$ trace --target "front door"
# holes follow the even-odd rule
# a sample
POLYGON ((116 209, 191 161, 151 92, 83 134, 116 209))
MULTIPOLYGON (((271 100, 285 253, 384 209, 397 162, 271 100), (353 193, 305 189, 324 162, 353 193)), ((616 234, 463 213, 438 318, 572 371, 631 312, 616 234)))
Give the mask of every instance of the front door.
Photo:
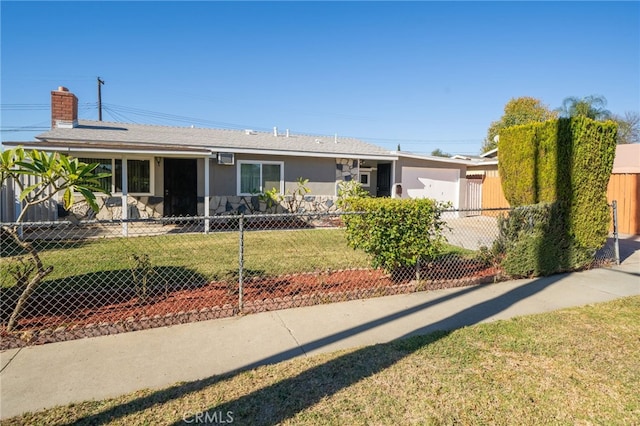
POLYGON ((197 159, 182 159, 164 158, 164 216, 195 216, 197 213, 197 159))
POLYGON ((376 196, 381 197, 390 197, 391 193, 391 163, 378 163, 377 168, 377 187, 376 196))

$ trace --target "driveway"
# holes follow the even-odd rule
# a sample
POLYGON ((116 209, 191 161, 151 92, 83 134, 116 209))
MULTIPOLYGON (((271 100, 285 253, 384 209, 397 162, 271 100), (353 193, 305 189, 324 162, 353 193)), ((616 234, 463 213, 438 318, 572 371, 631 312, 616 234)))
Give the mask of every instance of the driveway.
POLYGON ((496 217, 480 216, 471 216, 460 218, 445 218, 445 221, 450 230, 445 230, 444 234, 450 244, 472 250, 477 250, 482 246, 490 247, 499 234, 496 217))

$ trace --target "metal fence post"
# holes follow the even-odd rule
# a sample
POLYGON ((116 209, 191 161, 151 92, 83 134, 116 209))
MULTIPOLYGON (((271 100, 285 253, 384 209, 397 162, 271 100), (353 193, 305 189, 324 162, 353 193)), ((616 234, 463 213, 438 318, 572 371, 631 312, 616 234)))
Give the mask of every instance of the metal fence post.
POLYGON ((620 265, 620 258, 619 243, 618 228, 617 205, 617 201, 613 199, 612 203, 613 225, 614 245, 616 265, 620 265))
POLYGON ((239 269, 238 282, 239 294, 238 305, 240 314, 243 310, 243 275, 244 253, 244 232, 243 230, 244 214, 241 214, 239 221, 239 269))

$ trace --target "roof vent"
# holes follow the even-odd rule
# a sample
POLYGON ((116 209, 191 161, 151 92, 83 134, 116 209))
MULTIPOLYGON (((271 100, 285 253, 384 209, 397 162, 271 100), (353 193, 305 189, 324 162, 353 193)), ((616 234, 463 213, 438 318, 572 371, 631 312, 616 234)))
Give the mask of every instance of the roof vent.
POLYGON ((257 132, 251 129, 246 129, 244 131, 246 136, 247 135, 256 135, 257 133, 257 132))

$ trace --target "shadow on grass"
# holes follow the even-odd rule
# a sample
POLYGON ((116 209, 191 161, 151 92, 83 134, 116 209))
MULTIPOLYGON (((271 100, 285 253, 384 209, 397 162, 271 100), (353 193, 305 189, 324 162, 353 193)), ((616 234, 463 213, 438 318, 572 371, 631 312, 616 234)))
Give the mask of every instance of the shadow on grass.
MULTIPOLYGON (((86 244, 90 240, 71 240, 39 239, 35 241, 29 241, 37 250, 39 254, 43 253, 50 250, 59 250, 80 248, 86 244)), ((13 238, 6 231, 0 230, 0 257, 24 256, 28 254, 26 250, 18 245, 13 238)))
MULTIPOLYGON (((28 299, 20 318, 25 319, 38 315, 72 315, 88 308, 94 310, 105 306, 126 303, 140 295, 133 281, 131 269, 122 269, 77 275, 43 282, 28 299)), ((163 266, 154 268, 147 284, 148 303, 152 303, 158 299, 164 299, 176 292, 186 289, 196 289, 209 283, 206 277, 192 270, 182 267, 163 266)), ((0 288, 0 321, 4 323, 10 316, 18 298, 22 292, 22 287, 0 288)))
MULTIPOLYGON (((538 279, 490 299, 460 310, 441 320, 410 331, 395 342, 361 348, 274 384, 213 407, 201 407, 208 410, 202 413, 190 413, 191 417, 177 420, 174 424, 194 423, 199 418, 211 418, 233 411, 235 421, 241 424, 266 425, 275 425, 293 417, 298 413, 350 386, 387 368, 407 356, 448 335, 454 329, 479 323, 486 320, 563 279, 566 275, 561 274, 538 279)), ((476 292, 480 287, 476 286, 462 289, 416 306, 380 318, 311 342, 299 348, 290 349, 247 365, 238 370, 242 371, 291 359, 393 321, 476 292)), ((204 389, 218 382, 230 379, 236 372, 170 387, 78 420, 75 424, 103 424, 204 389)))

